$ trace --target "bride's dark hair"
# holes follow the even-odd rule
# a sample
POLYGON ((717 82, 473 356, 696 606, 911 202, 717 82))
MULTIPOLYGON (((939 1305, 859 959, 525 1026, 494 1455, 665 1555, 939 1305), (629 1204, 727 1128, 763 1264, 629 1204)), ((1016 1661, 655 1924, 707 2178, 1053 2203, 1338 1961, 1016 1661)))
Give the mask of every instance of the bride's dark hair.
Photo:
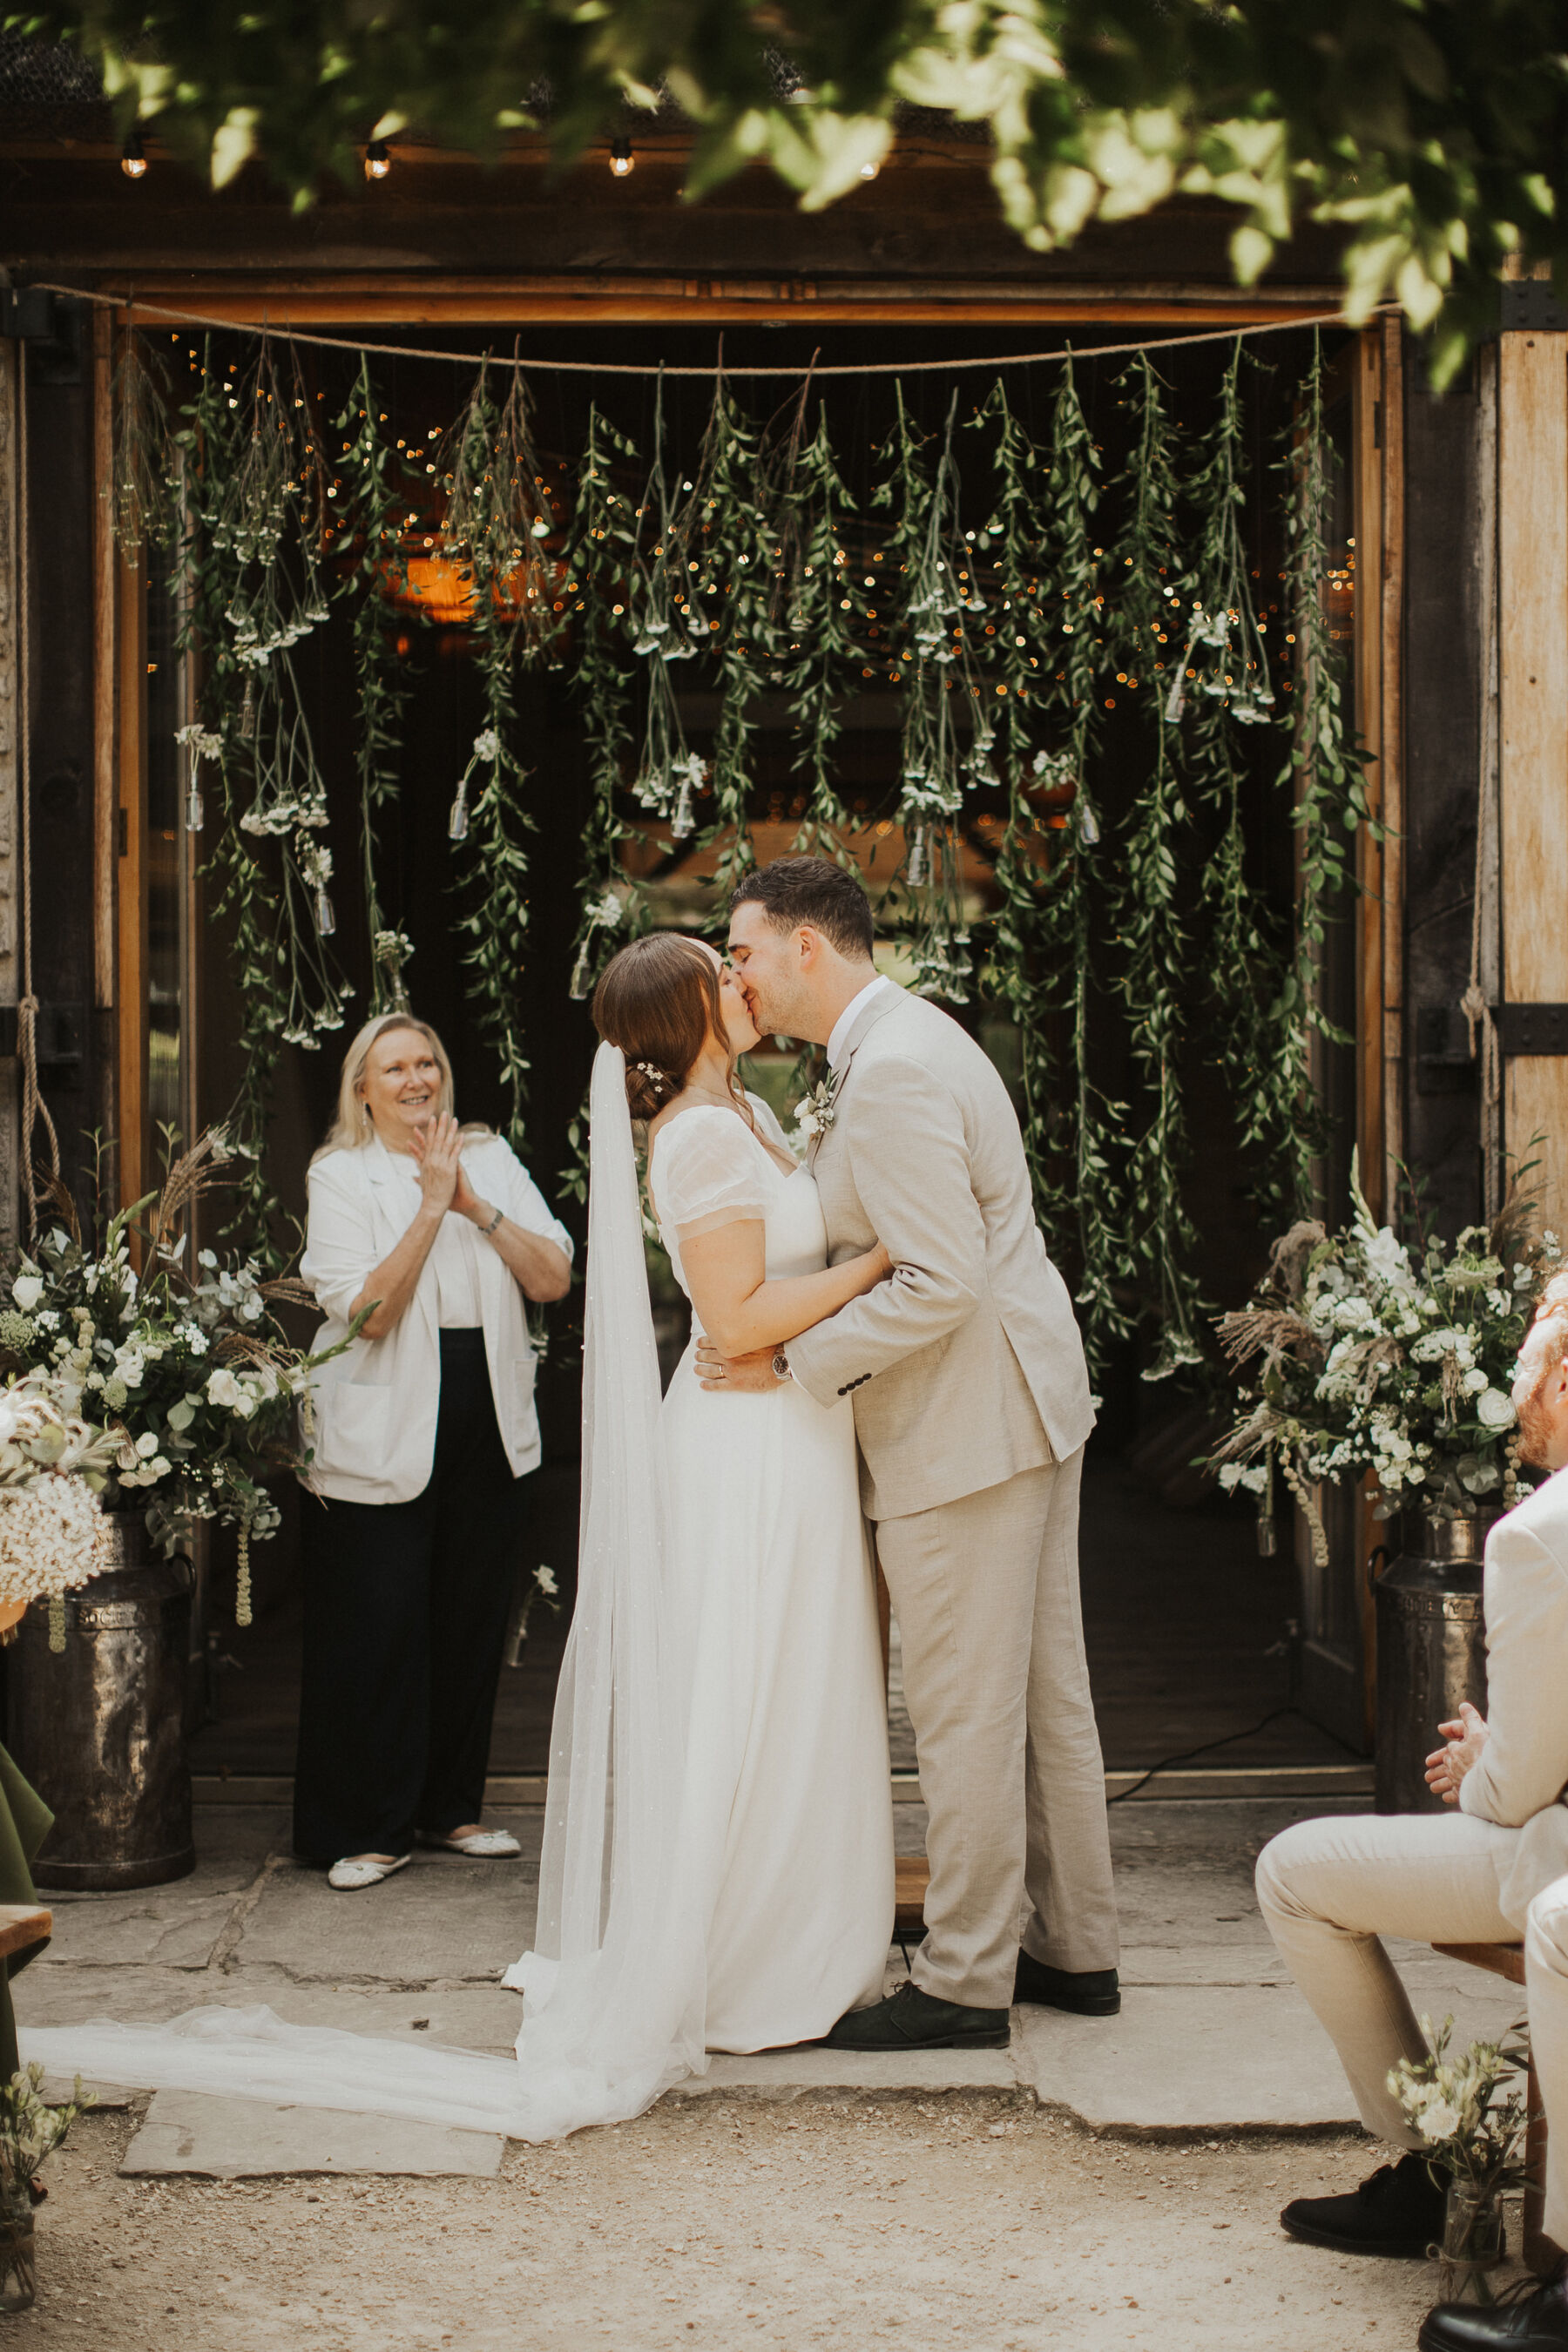
MULTIPOLYGON (((601 1038, 620 1048, 625 1057, 627 1106, 634 1119, 649 1120, 679 1093, 710 1034, 722 1044, 726 1041, 718 967, 697 940, 672 932, 652 932, 626 945, 612 959, 600 979, 593 999, 592 1014, 601 1038)), ((728 1055, 728 1083, 739 1107, 750 1118, 750 1108, 735 1074, 735 1056, 728 1055)))

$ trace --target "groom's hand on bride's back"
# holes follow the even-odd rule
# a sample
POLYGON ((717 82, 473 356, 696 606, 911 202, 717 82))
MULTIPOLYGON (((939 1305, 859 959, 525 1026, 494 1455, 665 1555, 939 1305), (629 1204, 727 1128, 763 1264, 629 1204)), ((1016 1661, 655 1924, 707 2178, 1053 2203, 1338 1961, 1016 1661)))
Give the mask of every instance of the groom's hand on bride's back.
POLYGON ((767 1391, 780 1385, 773 1370, 773 1350, 769 1348, 728 1360, 722 1357, 709 1338, 699 1338, 696 1354, 696 1366, 701 1386, 706 1390, 737 1391, 742 1392, 767 1391))

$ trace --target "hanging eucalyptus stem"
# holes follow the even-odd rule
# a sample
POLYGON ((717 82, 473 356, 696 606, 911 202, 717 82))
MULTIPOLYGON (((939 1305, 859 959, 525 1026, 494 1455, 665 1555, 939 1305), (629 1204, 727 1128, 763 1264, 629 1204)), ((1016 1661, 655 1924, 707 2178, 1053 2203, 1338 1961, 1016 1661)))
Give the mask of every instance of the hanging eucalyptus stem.
POLYGON ((1121 876, 1112 890, 1122 951, 1117 982, 1125 1008, 1132 1053, 1149 1104, 1147 1119, 1131 1130, 1127 1158, 1130 1259, 1152 1283, 1159 1320, 1158 1348, 1142 1377, 1152 1381, 1204 1361, 1201 1335, 1210 1308, 1191 1269, 1198 1241, 1182 1193, 1190 1154, 1183 1086, 1184 1009, 1190 946, 1179 904, 1180 878, 1194 847, 1194 829, 1180 775, 1180 737, 1168 717, 1169 599, 1183 579, 1173 432, 1159 379, 1144 353, 1120 378, 1119 388, 1133 419, 1133 434, 1123 473, 1113 493, 1125 519, 1105 565, 1112 593, 1105 626, 1105 667, 1136 701, 1153 742, 1150 772, 1128 813, 1119 845, 1121 876))

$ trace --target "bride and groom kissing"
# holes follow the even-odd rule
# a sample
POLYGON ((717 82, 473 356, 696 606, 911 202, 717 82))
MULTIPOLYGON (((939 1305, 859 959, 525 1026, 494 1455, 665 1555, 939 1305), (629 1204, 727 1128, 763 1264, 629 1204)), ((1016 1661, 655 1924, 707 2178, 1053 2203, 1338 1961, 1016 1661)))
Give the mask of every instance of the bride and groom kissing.
POLYGON ((593 1005, 602 1040, 592 1073, 579 1581, 552 1722, 534 1943, 503 1979, 525 1997, 514 2059, 294 2023, 260 2008, 200 2007, 165 2025, 100 2023, 46 2031, 31 2046, 66 2074, 406 2117, 539 2141, 634 2116, 720 2052, 824 2042, 837 2049, 900 2051, 1005 2044, 1016 1999, 1103 2017, 1119 2008, 1116 1924, 1100 1754, 1085 1661, 1078 1589, 1078 1488, 1093 1410, 1071 1302, 1037 1228, 1019 1126, 998 1073, 954 1020, 875 973, 871 911, 858 881, 826 860, 795 856, 747 875, 733 898, 727 964, 703 941, 659 932, 631 942, 606 967, 593 1005), (904 1684, 929 1818, 926 1932, 907 1980, 883 1998, 895 1901, 885 1694, 871 1554, 874 1541, 901 1630, 904 1684), (812 1097, 804 1164, 763 1102, 736 1084, 735 1060, 771 1032, 825 1045, 831 1076, 812 1097), (646 1123, 647 1191, 674 1271, 693 1305, 693 1340, 663 1394, 647 1276, 636 1123, 646 1123))
MULTIPOLYGON (((855 2051, 1005 2045, 1015 2000, 1102 2016, 1118 2010, 1117 1935, 1100 1752, 1081 1636, 1077 1537, 1081 1455, 1094 1420, 1083 1350, 1067 1289, 1037 1227, 1018 1120, 997 1070, 952 1018, 875 971, 871 909, 857 879, 826 859, 794 856, 749 873, 732 898, 727 964, 700 940, 652 933, 619 951, 597 988, 585 1430, 584 1586, 592 1588, 607 1498, 639 1450, 605 1354, 648 1356, 644 1272, 622 1252, 639 1304, 606 1297, 613 1191, 625 1202, 632 1119, 647 1122, 649 1205, 693 1314, 693 1338, 647 1430, 646 1508, 660 1528, 658 1651, 669 1708, 642 1760, 664 1788, 657 1838, 669 1889, 664 1939, 684 1948, 686 2057, 814 2042, 855 2051), (894 1909, 891 1812, 872 1544, 900 1627, 905 1689, 929 1819, 925 1934, 906 1982, 881 1997, 894 1909), (826 1047, 829 1076, 805 1107, 800 1162, 764 1102, 739 1087, 734 1062, 769 1033, 826 1047)), ((619 1628, 579 1609, 558 1703, 539 1939, 566 1958, 570 1882, 585 1888, 605 1855, 567 1792, 593 1697, 583 1652, 623 1643, 616 1705, 633 1707, 637 1596, 622 1591, 619 1628)), ((555 1971, 529 1956, 511 1979, 552 2009, 555 1971)), ((637 1738, 629 1725, 613 1771, 623 1788, 637 1738)))

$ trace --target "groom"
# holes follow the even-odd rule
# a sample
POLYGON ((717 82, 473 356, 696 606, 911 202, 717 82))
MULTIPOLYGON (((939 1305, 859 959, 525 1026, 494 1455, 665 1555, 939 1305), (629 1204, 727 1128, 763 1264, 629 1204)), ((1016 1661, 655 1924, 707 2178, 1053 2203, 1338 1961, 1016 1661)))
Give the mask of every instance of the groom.
POLYGON ((901 1632, 904 1683, 929 1816, 926 1934, 907 1982, 890 1998, 844 2017, 826 2040, 855 2050, 1005 2045, 1014 1999, 1103 2016, 1119 2010, 1118 1947, 1100 1751, 1087 1672, 1079 1599, 1077 1529, 1082 1450, 1094 1421, 1081 1343, 1066 1288, 1037 1231, 1017 1119, 996 1069, 952 1018, 875 972, 871 910, 858 880, 825 858, 789 856, 748 875, 732 899, 730 955, 759 1029, 824 1044, 833 1076, 812 1157, 834 1263, 880 1240, 895 1262, 894 1278, 775 1352, 723 1363, 707 1348, 703 1384, 756 1390, 793 1378, 821 1403, 853 1397, 864 1501, 901 1632))

